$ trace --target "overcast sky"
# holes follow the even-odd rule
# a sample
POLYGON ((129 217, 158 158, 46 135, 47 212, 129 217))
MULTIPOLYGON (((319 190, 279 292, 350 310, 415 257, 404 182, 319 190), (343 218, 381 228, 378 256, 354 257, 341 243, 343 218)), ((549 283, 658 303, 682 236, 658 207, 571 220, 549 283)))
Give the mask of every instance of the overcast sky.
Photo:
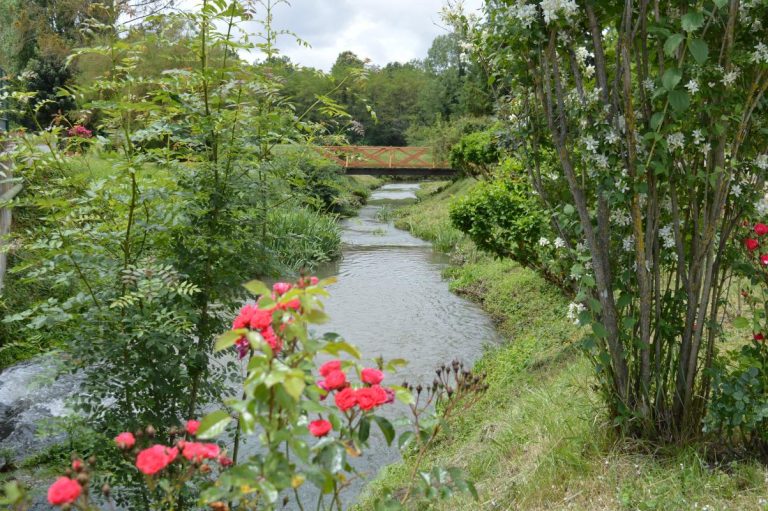
MULTIPOLYGON (((299 47, 291 38, 284 36, 279 40, 281 54, 286 55, 295 63, 328 71, 341 51, 350 50, 363 59, 368 58, 375 64, 382 66, 390 62, 405 62, 417 58, 424 58, 433 39, 438 35, 447 33, 438 15, 446 0, 290 0, 292 6, 280 5, 275 10, 275 28, 291 30, 302 39, 310 44, 310 48, 299 47)), ((479 9, 484 0, 465 0, 465 7, 468 13, 479 9)))

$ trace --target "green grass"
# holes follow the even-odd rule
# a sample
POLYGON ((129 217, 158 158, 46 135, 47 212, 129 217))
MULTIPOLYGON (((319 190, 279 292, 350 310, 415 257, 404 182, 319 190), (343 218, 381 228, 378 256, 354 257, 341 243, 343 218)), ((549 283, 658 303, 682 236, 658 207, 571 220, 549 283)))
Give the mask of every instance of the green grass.
MULTIPOLYGON (((433 508, 454 511, 495 510, 747 510, 768 509, 767 470, 755 462, 737 462, 719 467, 708 462, 704 446, 664 448, 617 438, 608 424, 600 398, 593 389, 592 367, 572 345, 581 333, 565 318, 567 300, 536 274, 509 261, 494 260, 475 251, 473 260, 447 270, 452 290, 481 304, 494 320, 507 343, 485 354, 475 366, 488 374, 489 390, 479 403, 451 422, 447 435, 427 456, 425 470, 435 466, 461 466, 476 483, 480 496, 479 503, 461 496, 433 508)), ((446 213, 452 195, 465 193, 473 184, 461 180, 439 192, 421 197, 421 202, 400 212, 400 222, 415 233, 433 240, 450 228, 446 213)), ((386 489, 393 490, 403 487, 410 473, 412 458, 386 468, 370 486, 358 509, 371 509, 370 501, 386 489)), ((469 242, 459 239, 456 246, 465 251, 469 242)))

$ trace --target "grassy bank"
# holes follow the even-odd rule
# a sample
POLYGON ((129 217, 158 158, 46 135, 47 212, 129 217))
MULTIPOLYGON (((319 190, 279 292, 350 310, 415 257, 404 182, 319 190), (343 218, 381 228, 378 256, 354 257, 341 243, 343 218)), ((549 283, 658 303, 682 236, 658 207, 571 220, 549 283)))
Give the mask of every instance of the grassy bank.
MULTIPOLYGON (((607 423, 599 397, 593 390, 592 369, 572 345, 580 333, 565 317, 567 300, 535 274, 508 261, 495 260, 478 253, 467 239, 449 225, 448 206, 452 195, 465 193, 473 183, 461 181, 448 185, 433 185, 418 203, 395 213, 398 225, 451 251, 457 264, 447 270, 452 290, 481 304, 494 320, 507 343, 485 354, 476 367, 487 372, 490 388, 482 400, 450 425, 449 433, 429 455, 425 469, 435 465, 463 467, 477 484, 480 502, 458 499, 434 507, 446 510, 536 510, 540 509, 627 510, 721 510, 768 509, 765 468, 753 462, 731 463, 721 467, 708 461, 704 448, 672 448, 661 451, 652 446, 617 439, 607 423)), ((389 466, 369 488, 368 499, 386 489, 397 490, 409 475, 411 459, 401 464, 389 466)), ((359 509, 371 508, 365 501, 359 509)))

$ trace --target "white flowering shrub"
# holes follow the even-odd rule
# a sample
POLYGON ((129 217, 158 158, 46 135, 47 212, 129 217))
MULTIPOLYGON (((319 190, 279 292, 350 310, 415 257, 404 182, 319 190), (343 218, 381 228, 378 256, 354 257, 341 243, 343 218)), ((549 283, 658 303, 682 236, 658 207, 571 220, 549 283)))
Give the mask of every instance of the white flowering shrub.
MULTIPOLYGON (((472 56, 493 78, 501 118, 508 119, 510 146, 528 171, 528 181, 554 226, 578 285, 578 294, 568 316, 592 327, 582 346, 592 359, 613 418, 626 432, 647 438, 683 440, 699 433, 711 386, 709 374, 726 305, 722 295, 732 264, 732 241, 740 221, 768 212, 764 186, 768 163, 768 128, 766 112, 768 79, 768 2, 728 0, 632 2, 597 2, 593 0, 486 0, 485 21, 468 23, 459 12, 447 17, 472 39, 472 56)), ((556 245, 554 237, 544 237, 540 246, 556 245)))

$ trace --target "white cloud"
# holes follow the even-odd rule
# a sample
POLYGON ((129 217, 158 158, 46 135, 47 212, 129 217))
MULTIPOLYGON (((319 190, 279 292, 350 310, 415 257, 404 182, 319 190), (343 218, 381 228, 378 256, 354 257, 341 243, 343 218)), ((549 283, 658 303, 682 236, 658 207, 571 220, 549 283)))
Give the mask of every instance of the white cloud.
MULTIPOLYGON (((373 64, 382 65, 393 61, 402 62, 425 57, 433 39, 438 35, 447 33, 438 14, 446 0, 292 0, 291 6, 283 5, 277 6, 274 13, 274 28, 290 30, 313 47, 309 48, 300 47, 289 36, 282 36, 278 43, 281 53, 296 63, 329 71, 339 53, 350 50, 362 58, 369 58, 373 64)), ((465 0, 465 8, 469 13, 481 8, 482 0, 465 0)))

